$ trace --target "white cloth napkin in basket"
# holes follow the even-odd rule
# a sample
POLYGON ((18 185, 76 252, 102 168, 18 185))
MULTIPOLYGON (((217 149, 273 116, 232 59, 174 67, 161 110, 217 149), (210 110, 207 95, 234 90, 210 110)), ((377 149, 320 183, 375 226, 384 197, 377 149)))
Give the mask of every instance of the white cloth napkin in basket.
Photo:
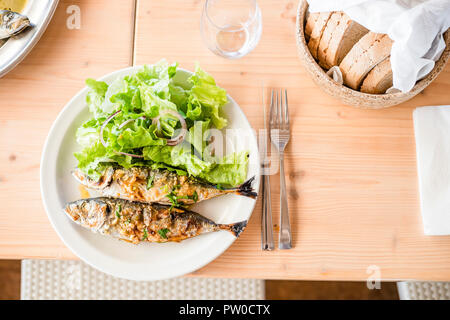
POLYGON ((424 230, 425 235, 450 235, 450 106, 433 106, 417 108, 413 113, 416 147, 418 175, 420 195, 421 208, 424 230))
POLYGON ((310 12, 333 11, 343 11, 352 19, 374 32, 387 34, 394 42, 391 51, 391 65, 393 72, 393 87, 404 92, 410 91, 414 86, 416 82, 426 76, 433 68, 445 48, 445 42, 442 35, 450 26, 450 0, 308 0, 310 12))

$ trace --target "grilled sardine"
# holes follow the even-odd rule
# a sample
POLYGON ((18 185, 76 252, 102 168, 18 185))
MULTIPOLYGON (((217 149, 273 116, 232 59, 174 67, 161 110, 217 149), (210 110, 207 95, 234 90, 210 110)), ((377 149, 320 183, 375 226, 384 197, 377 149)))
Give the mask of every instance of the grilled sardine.
POLYGON ((15 35, 21 32, 26 28, 31 26, 29 19, 25 16, 13 11, 7 10, 0 10, 0 39, 6 39, 15 35))
POLYGON ((76 223, 97 233, 108 235, 137 244, 141 242, 177 242, 203 234, 222 230, 226 230, 238 237, 248 223, 246 221, 230 224, 218 224, 197 213, 185 209, 154 203, 150 204, 119 199, 101 197, 99 198, 82 199, 67 204, 63 211, 76 223))
POLYGON ((143 167, 135 167, 128 169, 110 166, 106 170, 98 181, 94 181, 77 168, 72 174, 77 180, 88 188, 97 190, 103 196, 126 199, 131 201, 152 202, 175 205, 187 205, 191 204, 229 193, 233 193, 253 198, 257 196, 251 186, 254 179, 253 177, 237 188, 220 188, 216 186, 199 181, 195 178, 176 174, 167 170, 155 169, 143 167))

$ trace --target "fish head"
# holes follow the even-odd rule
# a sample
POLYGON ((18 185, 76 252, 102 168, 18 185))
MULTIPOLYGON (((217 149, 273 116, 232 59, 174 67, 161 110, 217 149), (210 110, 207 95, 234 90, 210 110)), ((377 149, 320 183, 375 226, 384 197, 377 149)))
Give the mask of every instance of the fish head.
POLYGON ((19 33, 32 24, 27 17, 16 12, 11 11, 7 10, 0 10, 0 39, 4 39, 15 35, 19 33))
POLYGON ((111 211, 109 205, 104 201, 100 199, 82 199, 77 201, 69 203, 65 206, 64 210, 71 220, 80 225, 91 230, 96 232, 105 233, 109 227, 109 223, 108 223, 111 211))
POLYGON ((108 167, 103 173, 99 180, 97 181, 96 181, 92 179, 78 168, 72 171, 72 174, 77 181, 82 184, 89 188, 97 190, 101 190, 109 186, 112 180, 114 172, 114 170, 112 167, 108 167))

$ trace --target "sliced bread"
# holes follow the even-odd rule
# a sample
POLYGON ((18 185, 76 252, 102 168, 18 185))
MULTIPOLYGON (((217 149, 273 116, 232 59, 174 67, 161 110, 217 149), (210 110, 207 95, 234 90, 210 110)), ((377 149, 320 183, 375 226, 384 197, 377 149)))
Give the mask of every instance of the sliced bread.
POLYGON ((366 76, 373 68, 390 55, 392 40, 385 34, 381 34, 369 32, 360 39, 352 48, 344 58, 339 66, 343 75, 344 83, 351 88, 355 90, 358 90, 363 80, 366 76))
POLYGON ((312 31, 316 22, 319 17, 320 13, 311 13, 307 12, 306 22, 304 30, 305 34, 305 37, 306 41, 309 41, 312 31))
POLYGON ((361 86, 360 91, 365 93, 378 94, 382 94, 393 85, 393 75, 390 62, 390 58, 388 57, 376 66, 368 73, 361 86))
POLYGON ((308 44, 308 47, 312 55, 315 59, 317 59, 318 53, 318 49, 323 32, 331 15, 331 12, 320 12, 318 18, 314 24, 310 37, 308 44))
POLYGON ((351 49, 369 30, 351 19, 343 12, 336 12, 331 16, 322 36, 318 51, 319 64, 324 68, 327 69, 340 64, 343 59, 351 49), (337 23, 333 21, 337 19, 337 23))
POLYGON ((327 51, 329 44, 333 39, 334 33, 339 26, 341 22, 343 16, 343 12, 333 12, 330 17, 325 27, 319 44, 318 51, 318 57, 319 65, 324 68, 328 69, 332 66, 328 66, 326 62, 326 57, 327 51))

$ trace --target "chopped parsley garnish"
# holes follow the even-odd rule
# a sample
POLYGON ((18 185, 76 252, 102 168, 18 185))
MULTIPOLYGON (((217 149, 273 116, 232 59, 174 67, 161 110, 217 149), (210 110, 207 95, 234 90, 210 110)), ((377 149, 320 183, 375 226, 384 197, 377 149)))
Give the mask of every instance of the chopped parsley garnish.
POLYGON ((183 199, 190 199, 194 201, 195 202, 199 201, 198 200, 198 196, 197 191, 194 191, 194 192, 191 196, 183 197, 183 199))
POLYGON ((152 173, 148 176, 147 185, 147 190, 148 190, 153 186, 154 178, 154 174, 152 173))
POLYGON ((159 235, 163 238, 166 239, 167 239, 167 234, 170 230, 166 228, 158 230, 159 235))
POLYGON ((182 205, 182 203, 179 203, 178 200, 183 198, 176 195, 175 192, 179 187, 182 187, 179 185, 175 185, 172 189, 170 193, 167 194, 167 197, 172 204, 172 207, 178 207, 182 205))
POLYGON ((196 191, 193 191, 195 192, 191 195, 178 196, 174 195, 174 193, 169 194, 172 199, 171 201, 175 202, 175 200, 178 205, 182 205, 182 203, 179 203, 178 200, 183 199, 190 199, 197 203, 198 199, 198 195, 196 191))
POLYGON ((171 191, 168 195, 167 193, 167 197, 172 204, 172 207, 177 207, 181 205, 178 201, 179 198, 175 195, 173 191, 171 191))
POLYGON ((122 207, 121 204, 119 204, 115 211, 116 217, 120 219, 121 217, 120 212, 122 211, 122 207))
POLYGON ((220 190, 224 190, 224 189, 221 184, 217 184, 216 187, 216 188, 220 190))
POLYGON ((142 240, 146 240, 148 237, 148 232, 146 227, 144 230, 144 234, 142 240))

